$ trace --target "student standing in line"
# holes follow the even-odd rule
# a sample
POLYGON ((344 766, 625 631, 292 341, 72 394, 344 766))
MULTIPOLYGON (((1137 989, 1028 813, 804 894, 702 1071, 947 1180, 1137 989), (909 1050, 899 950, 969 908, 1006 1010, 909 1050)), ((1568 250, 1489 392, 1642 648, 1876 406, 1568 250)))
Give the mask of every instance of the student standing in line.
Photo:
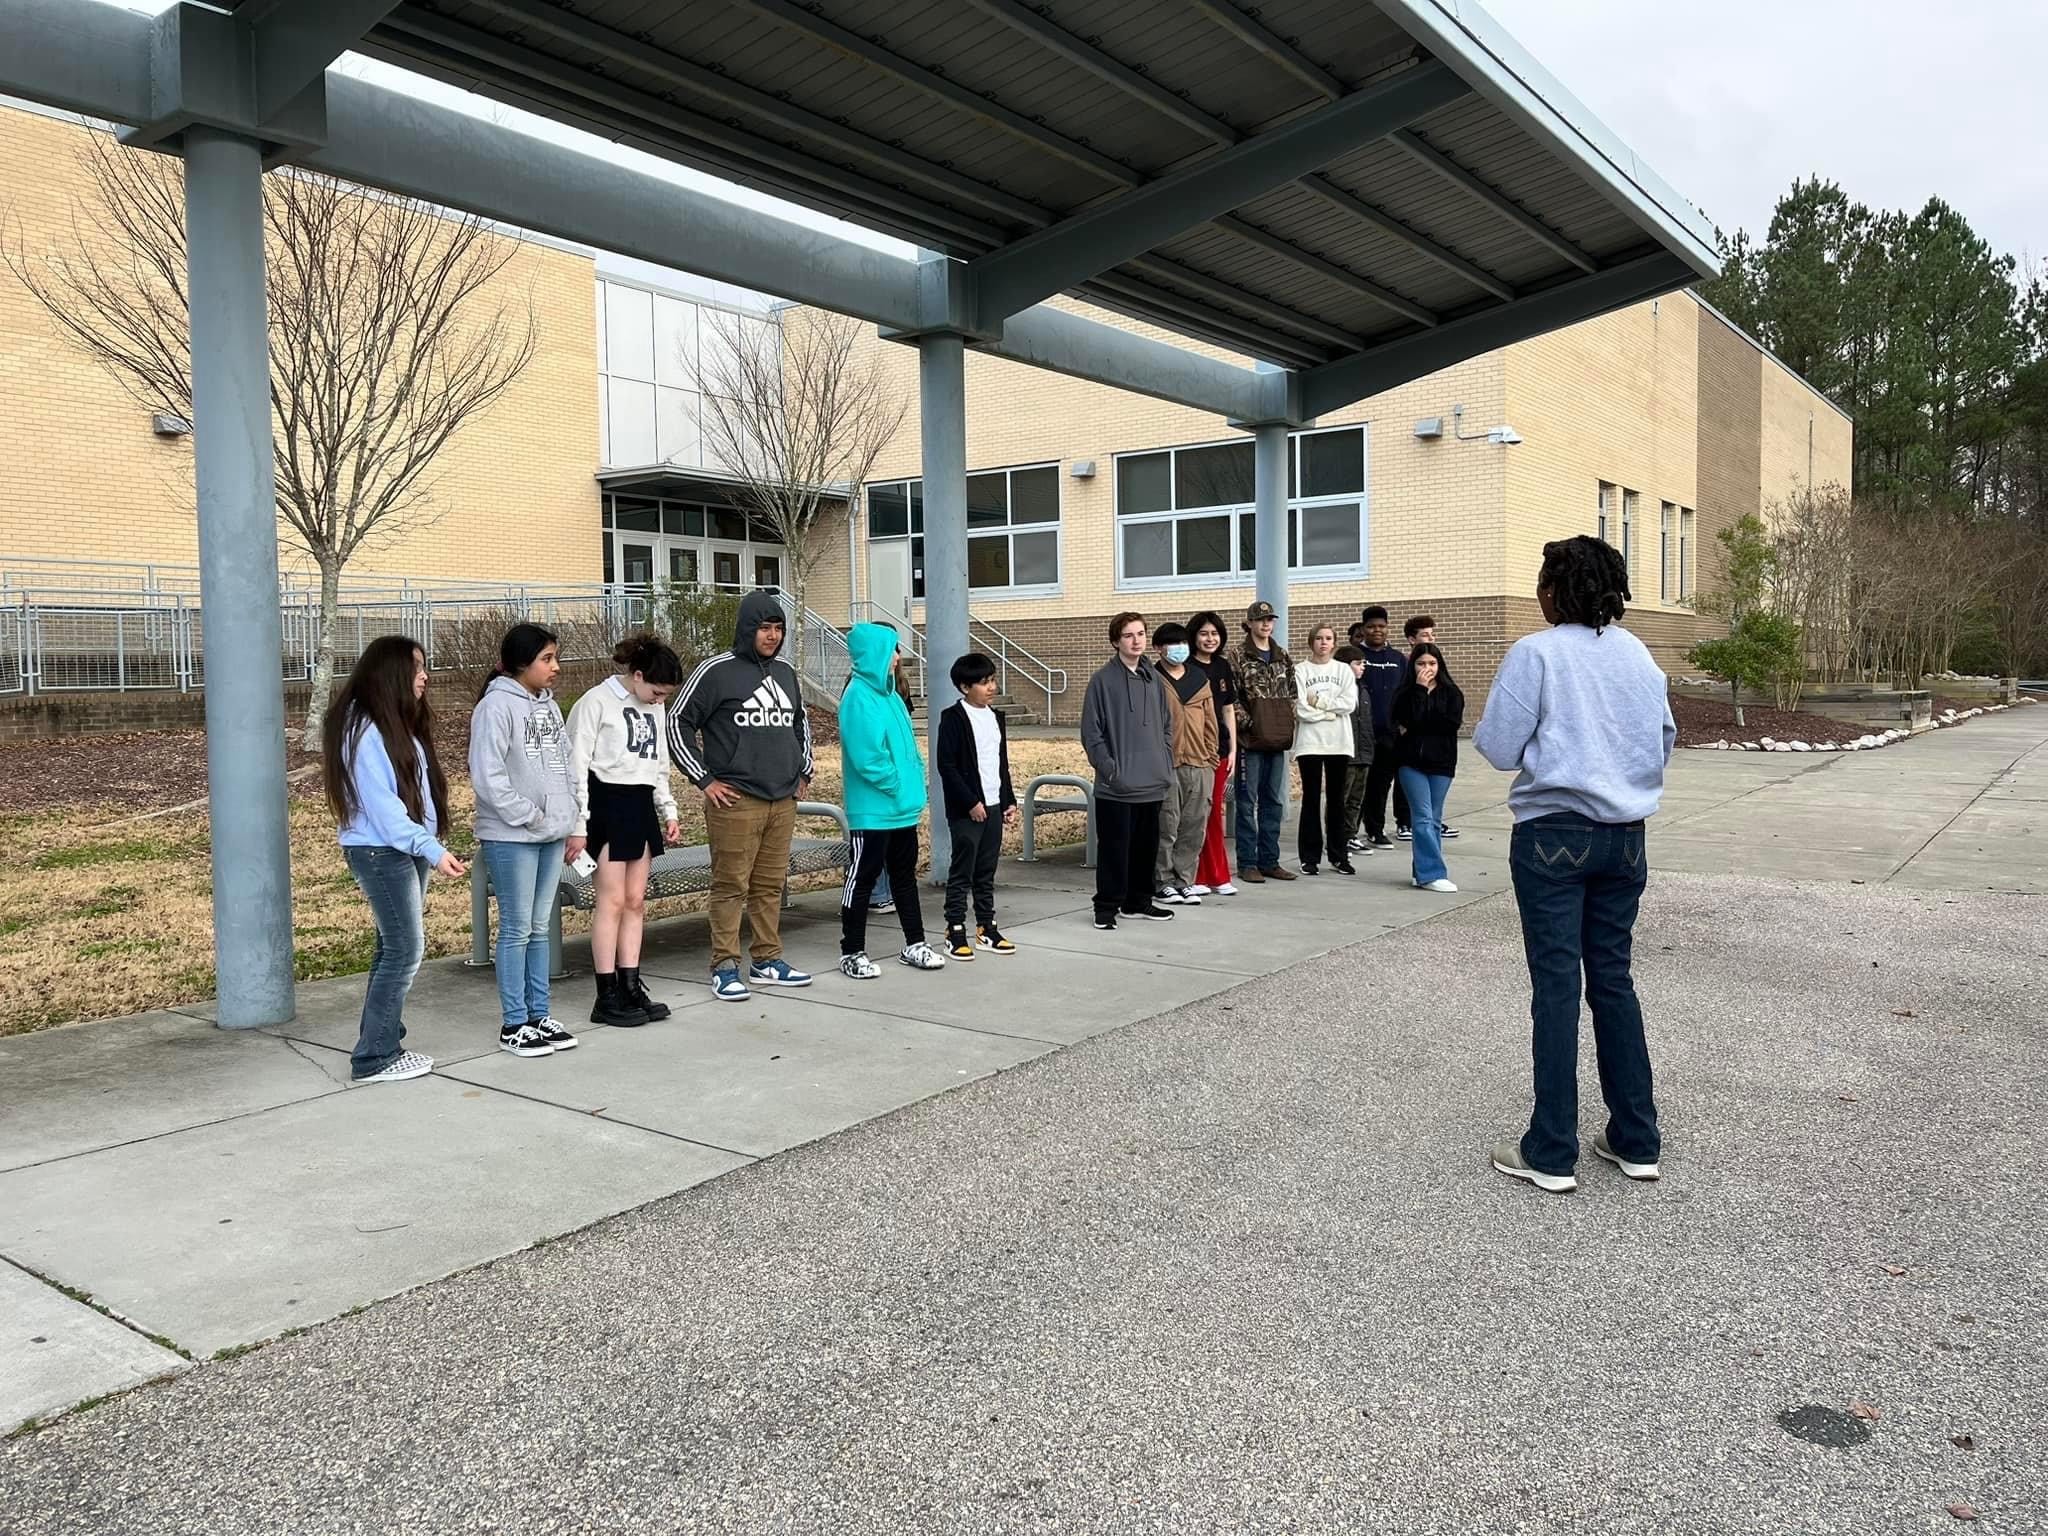
POLYGON ((1202 897, 1193 890, 1202 843, 1207 829, 1218 761, 1218 735, 1213 688, 1207 674, 1190 665, 1191 648, 1185 626, 1171 622, 1162 625, 1154 638, 1164 679, 1172 739, 1173 781, 1162 804, 1156 875, 1156 899, 1163 905, 1199 905, 1202 897))
MULTIPOLYGON (((896 910, 890 876, 886 865, 877 879, 868 908, 871 915, 893 914, 896 910)), ((891 664, 891 675, 894 687, 908 710, 913 710, 913 697, 903 654, 899 649, 891 664)))
POLYGON ((1351 717, 1359 705, 1358 682, 1350 663, 1335 660, 1335 627, 1322 623, 1312 630, 1310 659, 1296 666, 1296 715, 1295 760, 1302 782, 1302 805, 1298 833, 1298 849, 1303 875, 1318 876, 1326 845, 1333 869, 1346 876, 1356 873, 1348 857, 1343 823, 1346 779, 1354 745, 1351 717))
POLYGON ((596 859, 592 946, 597 995, 590 1022, 634 1028, 670 1016, 670 1008, 649 995, 639 974, 646 889, 652 859, 680 836, 679 817, 669 780, 669 763, 663 740, 667 701, 683 681, 680 660, 672 649, 652 635, 638 634, 621 641, 612 658, 620 673, 584 693, 568 715, 572 771, 578 799, 576 820, 566 851, 572 862, 587 851, 596 859))
POLYGON ((1413 677, 1396 692, 1391 712, 1396 729, 1396 762, 1412 813, 1412 882, 1415 887, 1445 894, 1457 891, 1443 860, 1440 835, 1444 808, 1456 769, 1458 732, 1462 725, 1464 700, 1437 647, 1426 642, 1415 647, 1411 657, 1413 677))
POLYGON ((1573 1190, 1578 1152, 1578 1038, 1582 974, 1593 1023, 1600 1086, 1610 1117, 1592 1149, 1635 1181, 1660 1177, 1661 1139, 1642 1015, 1631 972, 1633 930, 1647 876, 1645 819, 1656 812, 1676 735, 1665 676, 1639 638, 1618 626, 1631 592, 1621 553, 1598 539, 1582 536, 1546 544, 1536 588, 1548 629, 1516 641, 1502 662, 1473 741, 1494 768, 1519 771, 1508 795, 1514 822, 1509 859, 1532 986, 1534 1108, 1526 1134, 1494 1147, 1492 1166, 1551 1193, 1573 1190))
POLYGON ((764 589, 747 593, 739 603, 732 649, 708 657, 690 675, 670 712, 669 746, 676 764, 703 793, 712 872, 709 899, 712 995, 720 1001, 746 1001, 751 987, 808 988, 813 978, 784 960, 779 926, 798 801, 813 777, 812 735, 796 672, 780 655, 786 635, 786 615, 777 593, 764 589), (740 969, 741 915, 752 929, 751 964, 743 981, 740 969))
POLYGON ((1166 922, 1174 913, 1156 902, 1153 894, 1162 804, 1174 780, 1170 722, 1164 681, 1146 659, 1147 627, 1142 615, 1128 611, 1114 616, 1108 629, 1114 656, 1091 677, 1084 694, 1080 728, 1081 741, 1096 776, 1095 811, 1098 828, 1098 857, 1093 926, 1113 931, 1120 915, 1166 922))
MULTIPOLYGON (((1367 779, 1374 754, 1374 742, 1369 703, 1363 696, 1361 687, 1359 700, 1351 714, 1352 756, 1345 776, 1343 833, 1345 838, 1344 847, 1351 853, 1372 853, 1372 845, 1359 835, 1367 779)), ((1364 670, 1363 649, 1355 644, 1347 644, 1334 651, 1334 659, 1350 667, 1355 684, 1361 683, 1364 670)))
POLYGON ((935 752, 951 837, 951 859, 946 893, 947 957, 972 962, 978 951, 1007 955, 1017 949, 998 929, 995 919, 995 880, 1005 829, 1016 824, 1020 815, 1011 777, 1005 717, 991 706, 998 687, 998 670, 991 657, 971 652, 952 663, 949 676, 961 698, 941 714, 935 752), (965 924, 971 894, 976 926, 971 939, 965 924))
POLYGON ((475 824, 480 853, 497 899, 499 922, 494 962, 501 1008, 500 1050, 527 1058, 575 1048, 576 1037, 551 1016, 548 933, 578 804, 565 722, 550 690, 560 671, 557 636, 542 626, 520 622, 502 637, 499 660, 472 712, 468 767, 475 794, 475 824))
POLYGON ((1239 687, 1234 726, 1239 758, 1235 792, 1235 835, 1239 879, 1254 885, 1268 880, 1291 881, 1297 877, 1279 863, 1280 840, 1288 799, 1287 757, 1295 738, 1295 664, 1274 634, 1277 617, 1272 604, 1259 600, 1248 607, 1243 627, 1245 639, 1230 660, 1239 687))
MULTIPOLYGON (((1416 614, 1404 621, 1404 635, 1411 650, 1418 643, 1437 643, 1435 621, 1430 614, 1416 614)), ((1397 841, 1411 841, 1412 833, 1408 802, 1397 775, 1392 794, 1397 841)), ((1454 839, 1460 835, 1458 829, 1446 825, 1441 828, 1442 839, 1454 839)), ((1403 667, 1403 683, 1413 678, 1412 661, 1403 667)))
POLYGON ((1225 802, 1235 759, 1235 722, 1238 692, 1235 674, 1224 648, 1227 634, 1221 615, 1207 610, 1192 617, 1187 625, 1192 641, 1191 664, 1201 670, 1210 682, 1219 737, 1218 758, 1209 815, 1192 891, 1197 896, 1238 894, 1231 878, 1230 852, 1225 827, 1225 802))
POLYGON ((899 642, 899 631, 887 624, 859 623, 846 635, 851 671, 838 712, 845 808, 852 833, 852 857, 842 894, 840 971, 850 979, 871 980, 882 974, 865 950, 870 904, 874 883, 885 867, 891 876, 904 943, 898 957, 905 966, 925 972, 945 968, 945 957, 928 944, 923 926, 916 868, 919 850, 919 823, 928 801, 925 765, 907 707, 894 686, 890 667, 899 642))
POLYGON ((1388 617, 1385 607, 1374 604, 1363 611, 1360 623, 1364 668, 1361 686, 1365 699, 1369 699, 1374 733, 1374 757, 1369 773, 1362 815, 1366 840, 1375 847, 1391 847, 1395 841, 1386 835, 1387 799, 1397 771, 1394 730, 1391 718, 1391 700, 1403 681, 1407 659, 1402 652, 1386 644, 1388 617))
POLYGON ((339 841, 350 870, 370 904, 376 936, 356 1046, 351 1056, 351 1078, 356 1083, 399 1082, 432 1071, 432 1057, 402 1049, 404 1004, 425 952, 424 899, 430 872, 452 879, 466 875, 467 867, 438 840, 448 823, 447 785, 435 751, 432 714, 426 698, 428 675, 422 650, 409 636, 384 636, 367 645, 330 708, 323 727, 323 773, 326 796, 339 824, 339 841))

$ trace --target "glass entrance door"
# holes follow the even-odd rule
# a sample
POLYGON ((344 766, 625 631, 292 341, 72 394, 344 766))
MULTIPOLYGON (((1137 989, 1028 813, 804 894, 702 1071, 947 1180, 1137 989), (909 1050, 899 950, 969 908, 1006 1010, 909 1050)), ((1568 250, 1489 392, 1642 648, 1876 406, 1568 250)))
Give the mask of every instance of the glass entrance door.
POLYGON ((711 585, 722 590, 740 590, 743 585, 745 546, 710 545, 708 549, 711 585))

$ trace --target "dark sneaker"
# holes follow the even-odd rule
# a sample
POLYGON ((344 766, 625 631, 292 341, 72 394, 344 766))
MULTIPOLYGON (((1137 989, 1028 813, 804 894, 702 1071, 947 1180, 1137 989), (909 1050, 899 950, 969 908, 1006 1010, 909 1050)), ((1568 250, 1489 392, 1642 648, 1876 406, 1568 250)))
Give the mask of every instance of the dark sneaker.
POLYGON ((950 959, 962 961, 972 961, 976 954, 975 945, 970 939, 964 925, 956 925, 948 927, 945 947, 946 956, 950 959))
POLYGON ((1540 1172, 1527 1164, 1520 1151, 1518 1141, 1511 1139, 1499 1143, 1493 1150, 1491 1159, 1493 1168, 1505 1175, 1526 1181, 1549 1193, 1568 1193, 1576 1190, 1578 1184, 1574 1175, 1557 1175, 1540 1172))
POLYGON ((1143 908, 1128 912, 1121 915, 1152 921, 1172 921, 1175 914, 1169 910, 1155 903, 1143 908))
POLYGON ((870 913, 883 915, 892 914, 897 910, 896 902, 892 899, 884 901, 871 901, 869 909, 870 913))
POLYGON ((1193 905, 1197 906, 1202 904, 1202 895, 1208 893, 1208 887, 1203 887, 1199 890, 1189 886, 1180 886, 1176 888, 1182 905, 1193 905))
POLYGON ((1106 931, 1114 930, 1117 926, 1117 918, 1115 913, 1096 913, 1093 919, 1093 925, 1096 929, 1106 931))
POLYGON ((1265 867, 1260 873, 1268 880, 1290 882, 1298 878, 1293 872, 1279 866, 1265 867))
POLYGON ((403 1081, 430 1074, 433 1066, 432 1058, 422 1053, 404 1051, 379 1072, 352 1079, 353 1085, 365 1085, 403 1081))
POLYGON ((1335 872, 1347 876, 1355 876, 1357 869, 1348 861, 1332 862, 1332 868, 1335 872))
POLYGON ((1184 904, 1185 899, 1178 888, 1173 886, 1165 886, 1158 889, 1155 893, 1155 904, 1178 905, 1184 904))
POLYGON ((1393 840, 1381 833, 1372 835, 1368 840, 1371 846, 1375 848, 1385 848, 1395 846, 1393 840))
POLYGON ((1454 839, 1460 835, 1459 829, 1453 827, 1445 826, 1440 830, 1440 836, 1445 839, 1454 839))
POLYGON ((550 1015, 529 1021, 530 1027, 538 1032, 557 1051, 573 1050, 578 1044, 577 1038, 550 1015))
POLYGON ((798 988, 811 986, 813 979, 811 975, 796 968, 780 957, 756 963, 750 966, 747 979, 751 984, 775 987, 798 988))
POLYGON ((1017 953, 1017 946, 1000 932, 993 924, 979 928, 975 941, 976 948, 982 951, 1005 955, 1017 953))
POLYGON ((547 1041, 531 1023, 512 1026, 501 1027, 499 1046, 501 1051, 523 1057, 539 1057, 554 1054, 555 1046, 547 1041))
POLYGON ((719 1000, 732 1001, 747 1000, 751 995, 750 989, 741 978, 739 967, 735 961, 716 968, 712 974, 710 983, 713 996, 719 1000))
POLYGON ((1412 841, 1413 835, 1412 828, 1405 826, 1399 826, 1396 832, 1396 838, 1402 842, 1412 841))
POLYGON ((1631 1180, 1646 1182, 1658 1181, 1661 1176, 1659 1162, 1636 1162, 1624 1159, 1612 1150, 1606 1133, 1602 1131, 1596 1135, 1591 1147, 1597 1155, 1615 1165, 1631 1180))
POLYGON ((1317 878, 1320 874, 1320 869, 1318 865, 1313 863, 1304 863, 1300 872, 1304 876, 1317 878))

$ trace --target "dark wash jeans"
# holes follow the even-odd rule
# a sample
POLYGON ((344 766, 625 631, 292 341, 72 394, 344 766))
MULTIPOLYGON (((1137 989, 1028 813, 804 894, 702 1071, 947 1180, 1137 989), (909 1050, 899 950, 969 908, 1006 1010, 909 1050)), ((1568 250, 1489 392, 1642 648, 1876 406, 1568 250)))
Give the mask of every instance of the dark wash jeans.
POLYGON ((1639 1002, 1630 976, 1632 933, 1647 875, 1644 823, 1604 824, 1574 813, 1556 813, 1515 824, 1511 841, 1511 868, 1532 984, 1534 1110, 1520 1149, 1529 1166, 1544 1173, 1570 1174, 1578 1161, 1578 1033, 1583 969, 1585 998, 1591 1008, 1601 1092, 1609 1111, 1608 1140, 1616 1155, 1633 1162, 1656 1162, 1661 1154, 1651 1071, 1639 1002))
POLYGON ((368 900, 377 932, 356 1047, 352 1055, 352 1076, 358 1079, 376 1074, 399 1056, 405 1031, 401 1011, 425 953, 424 899, 431 868, 427 861, 393 847, 348 847, 343 850, 347 864, 368 900))
POLYGON ((1282 825, 1288 804, 1287 753, 1246 749, 1240 752, 1235 779, 1235 842, 1239 870, 1273 868, 1279 864, 1282 825))

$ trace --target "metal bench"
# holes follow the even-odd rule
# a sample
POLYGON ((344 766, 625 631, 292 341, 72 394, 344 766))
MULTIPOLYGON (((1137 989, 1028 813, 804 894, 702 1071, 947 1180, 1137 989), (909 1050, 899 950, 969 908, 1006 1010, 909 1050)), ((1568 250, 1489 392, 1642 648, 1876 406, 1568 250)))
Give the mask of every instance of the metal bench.
MULTIPOLYGON (((827 802, 799 802, 797 816, 828 819, 838 825, 836 838, 793 838, 788 867, 788 877, 842 871, 848 867, 851 855, 850 833, 844 810, 827 802)), ((709 846, 702 844, 671 850, 656 857, 651 864, 646 894, 649 900, 708 892, 711 881, 709 846)), ((595 881, 566 870, 557 889, 556 904, 550 915, 549 936, 550 972, 557 977, 565 974, 562 962, 562 911, 568 908, 591 910, 595 903, 595 881)), ((480 852, 471 864, 472 944, 468 964, 481 968, 492 964, 488 917, 489 875, 480 852)), ((788 903, 788 885, 785 879, 784 898, 788 903)))
POLYGON ((1020 861, 1037 861, 1034 821, 1038 814, 1050 812, 1082 812, 1086 819, 1084 867, 1093 867, 1097 860, 1097 834, 1095 814, 1095 787, 1092 781, 1074 775, 1048 774, 1035 777, 1028 782, 1020 799, 1021 839, 1020 861), (1065 796, 1040 801, 1040 791, 1046 787, 1069 788, 1079 791, 1079 798, 1065 796))

